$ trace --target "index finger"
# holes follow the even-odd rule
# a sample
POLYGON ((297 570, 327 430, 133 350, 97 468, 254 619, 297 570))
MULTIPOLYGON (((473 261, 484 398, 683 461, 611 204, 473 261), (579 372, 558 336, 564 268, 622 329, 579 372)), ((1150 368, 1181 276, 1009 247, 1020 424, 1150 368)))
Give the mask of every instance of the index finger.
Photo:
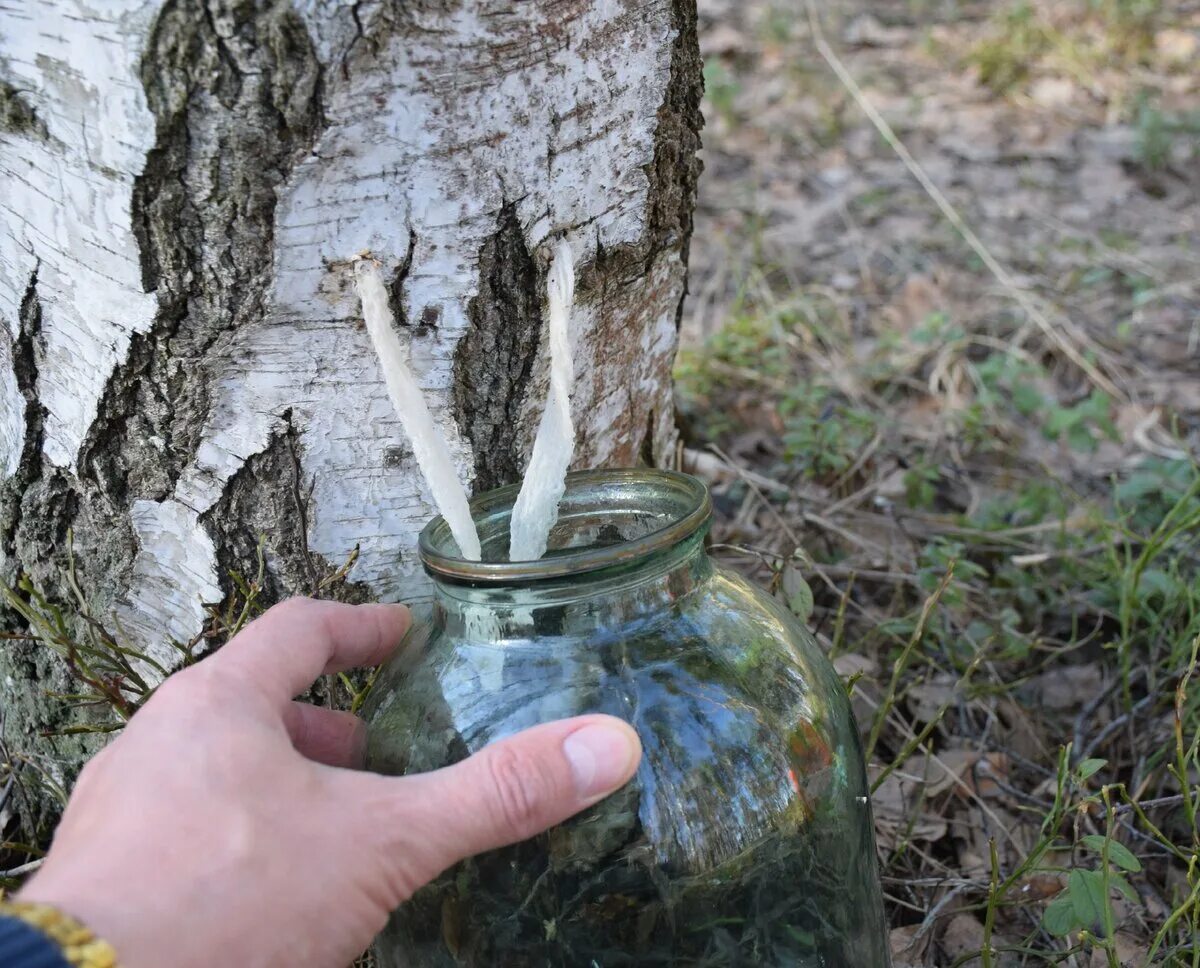
POLYGON ((272 700, 281 706, 304 691, 322 674, 378 664, 397 647, 411 623, 406 606, 377 604, 354 605, 294 597, 275 606, 246 627, 208 661, 266 690, 272 700))

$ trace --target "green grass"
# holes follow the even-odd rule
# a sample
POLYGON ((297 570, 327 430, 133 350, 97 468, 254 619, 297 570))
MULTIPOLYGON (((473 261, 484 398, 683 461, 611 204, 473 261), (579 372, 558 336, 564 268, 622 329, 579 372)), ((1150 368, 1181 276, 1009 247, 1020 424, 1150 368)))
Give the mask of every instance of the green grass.
POLYGON ((1156 97, 1150 92, 1142 92, 1137 99, 1134 120, 1137 135, 1136 156, 1141 167, 1152 172, 1166 170, 1179 149, 1188 162, 1194 164, 1200 159, 1200 111, 1167 113, 1162 110, 1156 97))
POLYGON ((68 602, 53 601, 27 577, 19 576, 14 587, 0 586, 0 595, 9 609, 24 623, 25 632, 6 634, 5 638, 30 640, 60 656, 79 685, 78 693, 54 696, 68 706, 105 710, 112 714, 63 728, 65 733, 117 731, 150 698, 157 684, 172 671, 192 664, 197 660, 196 649, 202 640, 225 641, 259 613, 265 568, 262 544, 258 551, 258 573, 249 581, 236 571, 229 574, 234 591, 223 606, 211 606, 205 630, 189 642, 170 642, 179 655, 169 669, 154 658, 123 643, 121 632, 112 630, 96 616, 89 597, 81 587, 76 572, 71 538, 68 534, 63 582, 72 594, 68 602))
MULTIPOLYGON (((1030 839, 1018 852, 997 833, 988 874, 978 874, 962 900, 998 941, 983 963, 1020 953, 1024 964, 1059 964, 1089 950, 1117 966, 1117 932, 1141 931, 1160 964, 1193 963, 1195 933, 1200 927, 1200 851, 1192 818, 1199 807, 1200 684, 1192 681, 1200 630, 1200 470, 1190 461, 1149 457, 1115 477, 1057 479, 1035 463, 1037 452, 1061 448, 1083 460, 1120 438, 1109 398, 1098 391, 1065 397, 1050 360, 973 341, 969 328, 941 314, 876 342, 874 353, 844 370, 855 336, 836 323, 836 313, 797 313, 804 294, 789 303, 759 307, 743 302, 725 330, 679 360, 678 392, 697 447, 710 440, 731 453, 772 414, 776 450, 748 461, 753 471, 826 488, 830 506, 848 499, 856 509, 837 532, 806 527, 805 508, 824 514, 821 504, 763 495, 776 505, 744 566, 784 593, 839 653, 854 652, 876 662, 879 673, 858 678, 852 688, 877 704, 872 720, 861 724, 878 765, 877 786, 923 752, 979 746, 1007 751, 991 734, 999 710, 1027 704, 1030 684, 1069 668, 1096 666, 1109 691, 1095 710, 1096 725, 1030 714, 1046 753, 1014 766, 1008 778, 1014 821, 1030 839), (947 407, 936 434, 906 425, 904 404, 929 395, 926 374, 951 353, 971 390, 956 412, 947 407), (806 539, 807 583, 789 577, 793 550, 773 524, 779 515, 806 539), (884 512, 853 496, 870 492, 899 457, 901 488, 889 490, 884 512), (931 719, 913 718, 913 696, 936 686, 946 697, 931 719), (897 534, 895 561, 870 560, 888 527, 897 534), (1051 895, 1030 897, 1027 884, 1047 880, 1059 886, 1051 895), (1141 898, 1152 892, 1165 904, 1150 914, 1141 898), (975 498, 954 498, 954 487, 967 486, 975 498)), ((890 850, 887 876, 902 884, 955 870, 942 842, 932 848, 901 839, 890 850)), ((746 491, 733 487, 734 506, 744 503, 746 491)), ((911 910, 899 906, 892 916, 911 919, 911 910)))
POLYGON ((729 124, 737 124, 741 114, 736 110, 736 101, 741 89, 734 75, 720 60, 710 59, 705 62, 703 70, 706 100, 713 110, 729 124))
POLYGON ((1034 3, 1030 0, 1017 0, 1000 8, 990 19, 987 29, 966 54, 965 62, 976 70, 981 83, 999 95, 1009 95, 1039 73, 1064 75, 1095 92, 1101 75, 1118 67, 1126 74, 1147 63, 1154 49, 1154 37, 1162 6, 1157 0, 1094 0, 1065 4, 1034 3))
MULTIPOLYGON (((1146 347, 1165 326, 1188 326, 1195 290, 1169 254, 1142 248, 1150 228, 1127 201, 1119 218, 1074 219, 1053 207, 1078 200, 1074 177, 1004 161, 1020 190, 1051 195, 1046 232, 1034 216, 997 216, 969 197, 958 210, 1025 277, 1018 284, 1054 308, 1039 333, 1028 308, 998 308, 992 274, 950 223, 892 229, 893 216, 929 211, 925 196, 890 174, 866 177, 845 206, 857 232, 834 245, 837 225, 815 228, 790 251, 744 237, 743 286, 726 303, 726 329, 681 358, 676 378, 689 448, 713 448, 732 469, 717 476, 716 548, 804 615, 833 655, 847 664, 880 805, 899 803, 897 827, 881 826, 892 925, 916 931, 927 947, 897 957, 915 964, 1200 965, 1200 862, 1195 819, 1200 803, 1200 682, 1195 672, 1200 631, 1200 470, 1188 454, 1196 436, 1192 408, 1150 385, 1176 386, 1187 374, 1146 347), (978 919, 984 942, 944 961, 942 928, 957 911, 978 919), (991 772, 962 774, 948 790, 927 780, 928 765, 985 756, 991 772), (916 276, 926 280, 918 301, 905 285, 916 276), (862 286, 829 282, 857 270, 862 286)), ((824 16, 827 37, 878 108, 895 110, 897 93, 940 91, 940 74, 966 66, 996 97, 944 95, 1003 126, 1032 122, 1055 134, 1129 124, 1136 139, 1132 158, 1121 158, 1133 192, 1173 198, 1200 158, 1186 65, 1158 41, 1164 28, 1190 30, 1190 9, 1146 0, 1074 0, 1059 4, 1006 0, 961 16, 943 5, 914 33, 907 52, 842 51, 835 29, 866 7, 824 16)), ((815 169, 855 157, 870 126, 850 112, 829 151, 816 156, 815 169)), ((966 162, 934 180, 961 197, 977 190, 988 162, 966 162)), ((795 93, 812 119, 828 99, 800 85, 795 93)), ((801 34, 793 58, 800 64, 820 55, 801 34)), ((915 134, 909 146, 919 163, 936 153, 915 134)), ((739 156, 737 138, 718 138, 717 149, 739 156)), ((937 141, 936 124, 916 124, 918 135, 937 141)), ((740 72, 748 96, 755 72, 740 72)))
POLYGON ((1022 0, 995 16, 993 28, 987 37, 979 41, 969 53, 968 62, 977 69, 981 83, 999 93, 1007 93, 1028 77, 1034 67, 1046 53, 1054 47, 1057 39, 1054 31, 1039 19, 1034 3, 1022 0))

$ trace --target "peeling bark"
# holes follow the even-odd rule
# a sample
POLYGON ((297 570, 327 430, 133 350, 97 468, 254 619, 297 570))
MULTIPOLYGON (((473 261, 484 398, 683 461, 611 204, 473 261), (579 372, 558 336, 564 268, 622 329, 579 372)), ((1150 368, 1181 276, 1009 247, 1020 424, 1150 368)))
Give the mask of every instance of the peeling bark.
MULTIPOLYGON (((433 508, 388 402, 351 285, 351 261, 367 250, 393 275, 393 308, 427 396, 465 478, 480 490, 519 478, 549 382, 542 348, 545 253, 551 238, 566 236, 579 266, 576 318, 578 465, 621 465, 664 460, 674 441, 670 380, 698 172, 700 71, 692 0, 483 0, 471 3, 298 0, 45 1, 39 27, 0 9, 0 200, 0 264, 0 568, 9 578, 20 568, 54 594, 68 529, 74 529, 81 581, 131 644, 165 661, 202 626, 203 604, 230 594, 230 572, 254 573, 260 534, 266 537, 268 598, 315 590, 345 598, 421 601, 427 587, 412 549, 433 508), (358 551, 349 579, 330 587, 325 580, 358 551)), ((0 649, 0 680, 13 746, 36 746, 35 732, 60 725, 26 677, 48 674, 44 657, 0 649)))

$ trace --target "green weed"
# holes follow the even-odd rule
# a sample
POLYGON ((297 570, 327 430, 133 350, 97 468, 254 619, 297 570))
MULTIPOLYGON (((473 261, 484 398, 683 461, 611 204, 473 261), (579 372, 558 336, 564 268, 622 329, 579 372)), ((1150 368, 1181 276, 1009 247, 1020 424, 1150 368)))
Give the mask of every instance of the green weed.
POLYGON ((1034 66, 1056 41, 1053 32, 1038 16, 1035 6, 1028 0, 1022 0, 1002 11, 996 18, 988 36, 978 42, 968 55, 968 62, 976 68, 981 83, 1000 94, 1006 93, 1026 79, 1034 66))
POLYGON ((725 123, 734 126, 738 124, 740 116, 735 104, 742 88, 727 67, 718 60, 710 59, 705 62, 703 69, 705 96, 717 114, 725 123))
POLYGON ((1152 95, 1144 91, 1138 98, 1134 122, 1137 135, 1136 156, 1139 165, 1148 171, 1155 172, 1168 168, 1177 149, 1181 147, 1193 161, 1200 157, 1200 111, 1170 114, 1163 112, 1152 95))
POLYGON ((821 478, 836 478, 848 470, 877 431, 877 417, 868 411, 854 406, 830 389, 815 385, 801 383, 783 395, 778 405, 784 423, 783 440, 785 458, 802 469, 807 476, 821 478))
POLYGON ((1116 439, 1116 431, 1111 418, 1111 401, 1102 391, 1094 391, 1081 401, 1070 405, 1062 405, 1038 388, 1048 385, 1048 377, 1038 366, 1007 354, 992 354, 974 367, 981 388, 980 401, 984 407, 996 408, 1002 406, 1004 396, 1018 414, 1036 421, 1047 439, 1064 439, 1076 450, 1093 451, 1102 439, 1116 439))

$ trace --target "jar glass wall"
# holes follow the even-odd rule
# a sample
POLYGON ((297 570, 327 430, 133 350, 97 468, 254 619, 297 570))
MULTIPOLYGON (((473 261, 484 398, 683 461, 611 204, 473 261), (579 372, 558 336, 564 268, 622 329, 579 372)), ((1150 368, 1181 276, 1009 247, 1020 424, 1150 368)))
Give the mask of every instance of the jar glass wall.
POLYGON ((795 968, 882 968, 889 963, 862 754, 845 689, 810 633, 772 598, 708 558, 703 543, 711 515, 707 490, 693 478, 656 470, 571 474, 548 556, 536 562, 507 562, 508 520, 516 488, 493 491, 473 503, 484 549, 484 562, 462 561, 441 518, 423 533, 420 553, 435 583, 434 615, 380 673, 368 703, 368 767, 393 775, 434 769, 457 761, 492 741, 549 720, 598 711, 618 716, 636 727, 646 751, 635 778, 625 789, 542 837, 463 862, 423 889, 394 914, 376 947, 380 967, 469 965, 502 968, 753 965, 795 968))

